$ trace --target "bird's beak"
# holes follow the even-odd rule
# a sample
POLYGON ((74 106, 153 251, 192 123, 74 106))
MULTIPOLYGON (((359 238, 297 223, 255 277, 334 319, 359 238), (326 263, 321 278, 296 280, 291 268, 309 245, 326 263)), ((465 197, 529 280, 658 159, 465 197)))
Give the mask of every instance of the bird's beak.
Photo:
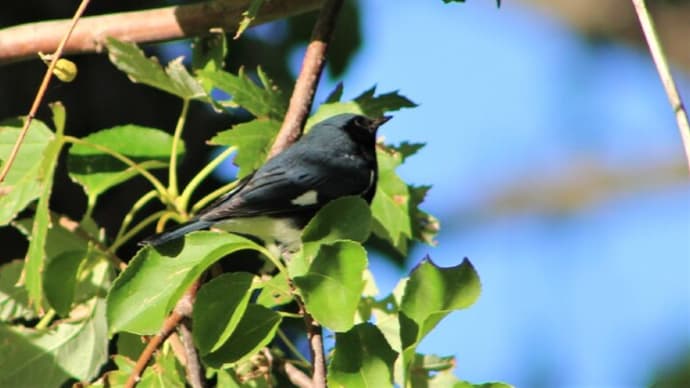
POLYGON ((371 125, 372 129, 376 129, 391 119, 394 116, 382 116, 372 120, 371 125))

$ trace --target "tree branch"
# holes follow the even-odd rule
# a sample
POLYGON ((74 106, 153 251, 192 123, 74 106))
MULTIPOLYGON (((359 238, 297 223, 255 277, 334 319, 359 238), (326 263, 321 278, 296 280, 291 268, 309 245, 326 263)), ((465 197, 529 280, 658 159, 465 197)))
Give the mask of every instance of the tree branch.
MULTIPOLYGON (((86 17, 80 20, 64 50, 65 55, 103 51, 105 37, 141 43, 171 40, 205 34, 211 27, 220 27, 235 31, 244 11, 249 7, 249 0, 212 0, 199 3, 145 10, 86 17)), ((54 52, 61 38, 69 26, 69 20, 53 20, 26 24, 0 29, 0 64, 36 58, 37 52, 54 52)), ((317 0, 273 0, 264 4, 259 14, 252 24, 256 25, 317 9, 321 2, 317 0)))
POLYGON ((133 369, 124 386, 126 388, 133 388, 139 381, 143 372, 159 346, 169 337, 184 318, 191 317, 194 301, 199 287, 201 283, 199 278, 189 288, 178 302, 170 315, 165 320, 159 332, 150 339, 145 348, 140 355, 133 369))
POLYGON ((313 318, 308 312, 305 312, 305 321, 307 330, 307 334, 311 352, 313 369, 312 382, 312 386, 315 388, 327 388, 326 369, 326 365, 323 342, 323 335, 322 326, 317 322, 313 318))
POLYGON ((342 0, 325 0, 313 30, 311 40, 304 55, 302 66, 294 87, 283 123, 276 139, 269 153, 269 157, 276 155, 298 139, 302 133, 302 129, 310 111, 314 96, 326 59, 326 52, 334 29, 337 16, 343 2, 342 0))

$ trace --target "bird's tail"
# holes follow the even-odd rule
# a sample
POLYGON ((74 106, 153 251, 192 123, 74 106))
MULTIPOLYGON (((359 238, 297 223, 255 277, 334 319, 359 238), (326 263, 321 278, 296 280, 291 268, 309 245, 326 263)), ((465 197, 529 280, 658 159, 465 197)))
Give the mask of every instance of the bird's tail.
POLYGON ((148 245, 157 246, 179 238, 191 232, 203 229, 209 228, 213 223, 209 221, 195 220, 181 225, 171 230, 155 235, 149 237, 140 242, 139 245, 148 245))

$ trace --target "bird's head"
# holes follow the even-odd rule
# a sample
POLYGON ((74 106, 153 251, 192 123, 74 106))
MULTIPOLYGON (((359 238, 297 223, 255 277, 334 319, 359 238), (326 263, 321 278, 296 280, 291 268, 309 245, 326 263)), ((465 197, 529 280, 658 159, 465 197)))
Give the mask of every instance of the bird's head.
POLYGON ((373 144, 375 141, 377 129, 386 122, 392 118, 392 116, 383 116, 375 118, 370 118, 363 115, 351 114, 347 113, 334 116, 327 119, 317 124, 319 126, 336 128, 345 132, 356 142, 367 144, 373 144))

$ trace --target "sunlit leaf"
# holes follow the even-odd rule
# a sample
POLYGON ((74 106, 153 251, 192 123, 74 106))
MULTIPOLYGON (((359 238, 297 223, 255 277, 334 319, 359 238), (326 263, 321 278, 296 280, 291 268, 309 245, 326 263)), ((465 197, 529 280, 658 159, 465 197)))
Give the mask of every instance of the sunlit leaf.
POLYGON ((237 147, 237 154, 234 159, 234 164, 239 167, 238 177, 241 178, 257 169, 264 163, 275 138, 280 128, 281 123, 274 120, 257 119, 245 123, 237 124, 231 129, 217 133, 209 142, 211 144, 237 147))
POLYGON ((148 246, 139 251, 126 269, 116 280, 108 295, 108 318, 110 334, 123 331, 139 334, 152 334, 158 331, 164 319, 174 306, 187 288, 211 265, 224 256, 240 250, 248 249, 266 252, 263 248, 251 241, 238 235, 205 231, 191 233, 183 239, 155 248, 148 246))
POLYGON ((285 273, 281 272, 272 277, 261 285, 262 290, 255 302, 264 306, 270 308, 286 304, 292 301, 293 299, 291 288, 287 280, 285 273))
MULTIPOLYGON (((110 151, 123 155, 139 165, 143 169, 149 169, 162 168, 168 165, 173 140, 172 136, 158 129, 129 124, 106 129, 93 133, 82 139, 90 145, 75 144, 70 148, 67 164, 70 177, 85 188, 90 200, 95 202, 95 198, 110 188, 138 175, 139 171, 104 151, 103 146, 110 151)), ((185 150, 184 144, 181 140, 178 146, 178 157, 183 157, 185 150)))
POLYGON ((24 263, 20 260, 16 260, 0 266, 0 321, 6 322, 18 319, 23 319, 27 320, 36 318, 37 316, 34 310, 30 307, 28 293, 24 287, 17 285, 24 263))
POLYGON ((334 242, 338 240, 351 240, 360 242, 364 242, 369 236, 371 229, 371 212, 368 205, 361 197, 351 196, 347 196, 332 201, 325 205, 307 225, 302 233, 302 242, 319 242, 323 244, 334 242))
POLYGON ((398 354, 393 351, 380 331, 373 325, 369 323, 363 323, 353 327, 348 332, 336 334, 336 344, 333 358, 328 368, 328 378, 329 386, 340 387, 389 387, 393 385, 393 364, 398 354))
POLYGON ((293 278, 303 298, 307 309, 319 323, 332 330, 338 332, 347 331, 353 326, 357 308, 364 286, 363 274, 367 264, 366 252, 361 245, 351 241, 338 241, 330 245, 321 245, 319 250, 305 275, 293 278))

